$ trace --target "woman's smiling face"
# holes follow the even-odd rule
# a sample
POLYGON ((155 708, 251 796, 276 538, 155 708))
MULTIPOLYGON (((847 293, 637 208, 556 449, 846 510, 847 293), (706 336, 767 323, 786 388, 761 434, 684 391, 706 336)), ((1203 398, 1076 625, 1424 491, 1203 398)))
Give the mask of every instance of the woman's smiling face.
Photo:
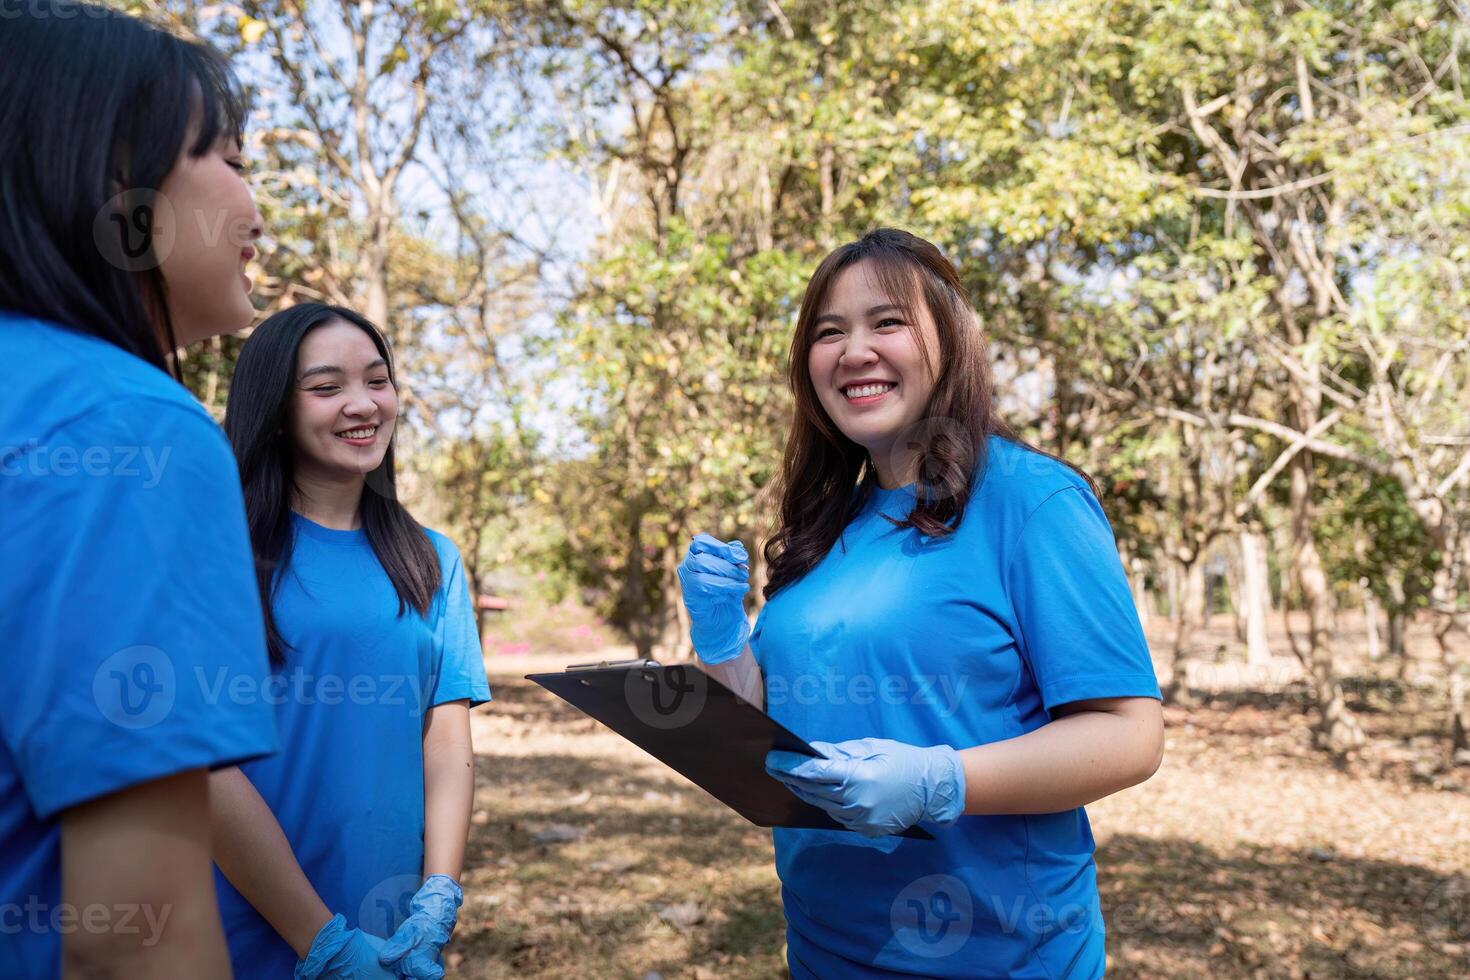
POLYGON ((295 387, 288 412, 288 427, 298 467, 326 479, 360 478, 381 465, 394 430, 398 402, 387 364, 370 335, 356 325, 336 318, 314 328, 305 335, 298 350, 295 387))
POLYGON ((808 356, 808 371, 819 401, 831 420, 844 435, 868 451, 883 486, 895 486, 909 479, 892 458, 894 442, 924 416, 939 369, 939 342, 935 324, 916 281, 908 298, 895 297, 885 290, 872 263, 861 260, 837 274, 813 323, 813 337, 808 356))
POLYGON ((255 256, 254 241, 262 235, 262 221, 243 173, 241 149, 231 136, 222 136, 208 152, 196 158, 186 149, 158 189, 165 205, 159 211, 159 237, 170 243, 159 267, 167 286, 167 303, 177 342, 182 346, 215 335, 237 331, 249 325, 256 313, 249 298, 252 284, 245 270, 255 256))

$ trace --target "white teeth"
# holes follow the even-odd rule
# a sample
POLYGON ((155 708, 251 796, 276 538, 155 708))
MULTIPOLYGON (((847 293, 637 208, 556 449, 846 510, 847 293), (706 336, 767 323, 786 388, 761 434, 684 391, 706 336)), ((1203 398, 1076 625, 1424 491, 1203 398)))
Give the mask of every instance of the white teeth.
POLYGON ((337 434, 341 437, 349 439, 364 439, 373 436, 377 430, 377 425, 364 428, 346 431, 337 434))
POLYGON ((848 398, 859 398, 866 397, 883 393, 892 389, 897 386, 895 384, 878 384, 866 385, 859 387, 850 387, 844 390, 848 398))

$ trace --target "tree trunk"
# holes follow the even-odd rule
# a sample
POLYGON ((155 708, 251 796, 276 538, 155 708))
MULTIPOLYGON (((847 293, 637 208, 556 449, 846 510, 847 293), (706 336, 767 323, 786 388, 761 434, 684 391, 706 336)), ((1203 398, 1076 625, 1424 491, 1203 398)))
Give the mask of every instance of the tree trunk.
POLYGON ((1470 709, 1467 705, 1465 676, 1456 670, 1449 678, 1450 724, 1450 751, 1452 760, 1455 753, 1470 748, 1470 709))
POLYGON ((1470 747, 1470 709, 1467 705, 1466 690, 1466 678, 1449 644, 1449 634, 1455 627, 1459 618, 1458 605, 1459 589, 1463 581, 1459 550, 1460 536, 1458 525, 1447 522, 1442 543, 1441 566, 1436 572, 1433 600, 1437 610, 1435 636, 1440 648, 1441 659, 1448 683, 1450 717, 1448 761, 1453 765, 1456 753, 1470 747))
POLYGON ((1381 657, 1381 646, 1379 630, 1379 605, 1376 595, 1370 590, 1368 579, 1364 578, 1359 582, 1364 591, 1364 607, 1365 629, 1367 640, 1367 654, 1370 662, 1377 662, 1381 657))
POLYGON ((1203 561, 1197 556, 1195 561, 1188 566, 1183 577, 1185 584, 1184 612, 1192 627, 1196 629, 1209 626, 1209 609, 1207 585, 1203 561))
POLYGON ((1141 624, 1145 631, 1149 628, 1151 614, 1151 604, 1147 586, 1147 579, 1146 568, 1142 567, 1138 559, 1134 559, 1135 570, 1130 576, 1134 603, 1138 613, 1141 624))
POLYGON ((646 564, 641 533, 644 508, 642 501, 631 501, 625 518, 626 546, 622 585, 618 606, 618 622, 627 632, 635 647, 638 658, 651 658, 657 635, 646 609, 646 564))
POLYGON ((407 340, 404 328, 408 318, 391 318, 389 271, 392 224, 394 220, 395 202, 390 194, 384 193, 370 203, 376 213, 370 216, 369 240, 365 245, 362 269, 362 314, 382 331, 395 351, 401 352, 407 340))
POLYGON ((1252 530, 1242 530, 1240 540, 1243 603, 1245 610, 1245 637, 1247 662, 1254 665, 1268 663, 1271 655, 1267 634, 1267 622, 1270 602, 1269 585, 1264 536, 1252 530))
POLYGON ((462 553, 462 562, 465 572, 477 629, 477 634, 480 639, 482 649, 489 610, 481 608, 480 597, 485 588, 481 580, 480 563, 478 555, 480 541, 484 532, 478 525, 472 525, 471 536, 472 546, 462 553))
POLYGON ((1183 609, 1181 577, 1178 564, 1170 561, 1166 566, 1166 594, 1168 605, 1168 618, 1177 631, 1179 627, 1183 609))
POLYGON ((1316 544, 1312 508, 1312 463, 1309 452, 1301 452, 1292 463, 1291 489, 1292 525, 1294 544, 1293 566, 1308 619, 1307 655, 1317 714, 1314 736, 1317 746, 1337 755, 1344 755, 1361 746, 1365 740, 1360 726, 1346 704, 1344 693, 1337 679, 1334 651, 1327 633, 1327 624, 1331 614, 1332 597, 1316 544))
POLYGON ((1146 590, 1140 563, 1125 545, 1120 545, 1118 550, 1121 563, 1129 583, 1130 590, 1141 625, 1147 630, 1149 615, 1146 590))
POLYGON ((1388 617, 1388 650, 1391 655, 1395 655, 1407 659, 1405 638, 1407 617, 1404 611, 1396 608, 1388 617))
POLYGON ((1405 638, 1407 617, 1403 609, 1396 609, 1388 616, 1388 652, 1401 658, 1407 659, 1405 638))
POLYGON ((1292 611, 1293 613, 1291 590, 1284 587, 1281 594, 1281 607, 1285 633, 1291 653, 1302 665, 1304 669, 1309 667, 1306 651, 1302 650, 1292 624, 1292 611))
POLYGON ((1388 625, 1388 652, 1390 656, 1398 657, 1400 677, 1406 676, 1408 664, 1405 640, 1407 598, 1402 570, 1394 569, 1389 571, 1385 578, 1389 590, 1388 625))
POLYGON ((1236 641, 1243 644, 1247 641, 1248 622, 1243 563, 1244 548, 1237 542, 1235 547, 1227 547, 1225 569, 1226 584, 1229 596, 1236 641))
POLYGON ((1203 570, 1199 561, 1186 562, 1176 562, 1171 570, 1172 590, 1177 596, 1173 610, 1175 631, 1170 660, 1171 666, 1169 683, 1163 693, 1167 703, 1188 704, 1193 700, 1187 685, 1187 669, 1189 648, 1202 617, 1203 570))
POLYGON ((694 656, 690 638, 688 612, 683 603, 681 590, 677 576, 677 568, 682 556, 676 527, 670 526, 668 535, 669 545, 665 550, 663 566, 663 586, 661 590, 661 606, 659 618, 663 625, 657 645, 660 652, 671 659, 683 660, 694 656))

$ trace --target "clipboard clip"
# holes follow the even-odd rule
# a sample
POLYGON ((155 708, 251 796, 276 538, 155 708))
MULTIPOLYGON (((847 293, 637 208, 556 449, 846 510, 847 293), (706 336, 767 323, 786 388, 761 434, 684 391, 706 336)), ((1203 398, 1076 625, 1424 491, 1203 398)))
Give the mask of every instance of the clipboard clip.
POLYGON ((647 658, 635 658, 619 661, 609 661, 605 660, 591 663, 574 664, 566 667, 567 672, 582 670, 593 670, 626 667, 630 668, 639 667, 657 667, 661 666, 660 662, 647 658))
MULTIPOLYGON (((610 669, 626 668, 630 670, 638 670, 641 677, 651 683, 657 683, 660 675, 652 672, 663 667, 661 663, 650 658, 635 658, 619 661, 603 661, 571 665, 566 668, 566 673, 587 672, 610 669)), ((591 681, 581 677, 578 681, 585 686, 591 686, 591 681)))

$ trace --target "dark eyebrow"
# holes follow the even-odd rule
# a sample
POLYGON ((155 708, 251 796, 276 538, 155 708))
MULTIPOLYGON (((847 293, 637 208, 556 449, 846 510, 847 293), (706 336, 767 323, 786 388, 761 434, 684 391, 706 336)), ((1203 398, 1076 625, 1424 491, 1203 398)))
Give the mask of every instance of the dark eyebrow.
MULTIPOLYGON (((896 310, 903 312, 907 309, 903 305, 889 303, 871 307, 866 312, 866 317, 871 318, 885 312, 896 310)), ((817 316, 813 322, 814 326, 828 321, 837 322, 846 322, 843 317, 834 313, 828 313, 817 316)))
POLYGON ((318 365, 307 369, 298 376, 298 383, 317 375, 333 373, 344 373, 341 368, 333 365, 318 365))
MULTIPOLYGON (((297 378, 298 383, 303 382, 309 378, 317 375, 335 373, 345 373, 342 368, 334 365, 316 365, 305 370, 297 378)), ((363 370, 367 371, 380 367, 386 367, 386 361, 382 358, 378 358, 364 366, 363 370)))

